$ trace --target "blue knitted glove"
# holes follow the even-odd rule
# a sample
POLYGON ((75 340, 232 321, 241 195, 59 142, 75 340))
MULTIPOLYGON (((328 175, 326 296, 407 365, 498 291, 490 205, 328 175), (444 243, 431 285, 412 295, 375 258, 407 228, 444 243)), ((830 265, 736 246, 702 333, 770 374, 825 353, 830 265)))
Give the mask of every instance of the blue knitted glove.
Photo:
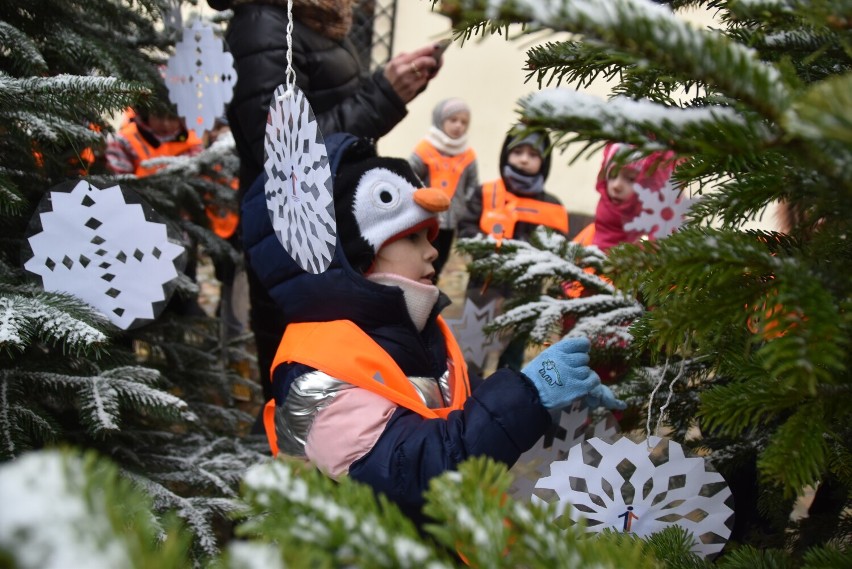
POLYGON ((567 338, 546 349, 520 371, 531 380, 539 394, 543 406, 548 409, 556 409, 566 407, 574 400, 585 396, 601 385, 597 374, 588 367, 590 342, 587 338, 567 338))
POLYGON ((584 403, 590 410, 600 406, 610 409, 622 410, 626 408, 627 404, 623 401, 616 398, 611 390, 608 386, 601 384, 591 390, 584 398, 584 403))

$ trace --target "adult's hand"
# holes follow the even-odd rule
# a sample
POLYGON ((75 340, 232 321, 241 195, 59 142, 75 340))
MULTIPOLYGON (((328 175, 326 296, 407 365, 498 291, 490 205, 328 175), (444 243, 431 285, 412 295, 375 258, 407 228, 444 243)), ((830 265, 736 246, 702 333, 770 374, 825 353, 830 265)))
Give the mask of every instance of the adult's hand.
POLYGON ((435 77, 442 64, 442 56, 437 59, 433 56, 438 52, 438 44, 431 44, 410 53, 401 53, 392 58, 385 66, 384 75, 394 90, 405 103, 409 102, 425 89, 431 79, 435 77))

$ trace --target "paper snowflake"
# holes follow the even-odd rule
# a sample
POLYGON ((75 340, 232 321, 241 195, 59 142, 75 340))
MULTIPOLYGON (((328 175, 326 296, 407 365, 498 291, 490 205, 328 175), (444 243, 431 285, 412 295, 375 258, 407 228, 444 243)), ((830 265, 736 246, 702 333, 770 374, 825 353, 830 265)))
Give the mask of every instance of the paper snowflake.
POLYGON ((481 308, 469 296, 464 303, 462 316, 458 319, 446 319, 447 324, 451 327, 467 362, 471 362, 480 368, 484 367, 489 353, 500 350, 505 343, 495 335, 487 335, 482 328, 488 323, 494 320, 498 311, 498 299, 493 299, 481 308))
POLYGON ((661 239, 670 235, 683 224, 686 213, 695 200, 682 195, 669 179, 658 191, 646 188, 638 184, 634 184, 634 190, 642 204, 642 212, 632 220, 624 225, 624 228, 630 231, 641 231, 657 239, 661 239))
POLYGON ((317 274, 327 270, 335 251, 336 233, 331 172, 324 141, 311 108, 302 91, 294 86, 289 94, 285 85, 280 85, 275 91, 267 120, 265 140, 265 170, 268 176, 265 188, 267 206, 276 235, 290 256, 306 271, 317 274))
POLYGON ((224 51, 222 41, 214 35, 213 29, 197 20, 192 27, 184 29, 182 40, 176 44, 174 53, 170 58, 165 70, 165 81, 169 91, 169 98, 177 107, 179 115, 186 118, 187 128, 193 130, 199 137, 212 128, 216 119, 224 114, 226 104, 231 100, 236 79, 232 55, 224 51))
POLYGON ((83 300, 101 312, 114 324, 123 330, 152 321, 163 309, 184 262, 184 248, 169 238, 167 227, 153 210, 143 208, 142 200, 135 192, 115 186, 103 189, 84 181, 59 184, 45 195, 31 223, 28 242, 32 255, 23 265, 27 270, 40 277, 45 290, 71 294, 83 300))
POLYGON ((568 408, 559 412, 559 420, 550 427, 547 433, 522 455, 509 471, 515 477, 508 493, 517 500, 529 501, 535 486, 539 479, 549 474, 551 463, 558 460, 565 460, 571 448, 589 438, 596 437, 612 441, 620 432, 618 422, 611 413, 606 412, 601 420, 593 422, 589 410, 581 400, 577 400, 568 408))
POLYGON ((708 557, 714 556, 721 551, 731 532, 733 512, 729 504, 732 500, 731 492, 721 475, 710 469, 702 457, 686 457, 680 444, 667 439, 651 438, 653 448, 649 451, 646 441, 636 443, 623 437, 612 443, 594 438, 573 447, 565 460, 552 463, 549 476, 540 480, 534 489, 532 500, 557 504, 557 524, 575 523, 582 517, 589 532, 599 532, 605 529, 648 536, 672 525, 678 525, 692 533, 694 539, 692 551, 708 557))
POLYGON ((181 9, 181 0, 167 0, 163 8, 163 24, 165 29, 176 33, 179 30, 183 27, 183 15, 181 9))

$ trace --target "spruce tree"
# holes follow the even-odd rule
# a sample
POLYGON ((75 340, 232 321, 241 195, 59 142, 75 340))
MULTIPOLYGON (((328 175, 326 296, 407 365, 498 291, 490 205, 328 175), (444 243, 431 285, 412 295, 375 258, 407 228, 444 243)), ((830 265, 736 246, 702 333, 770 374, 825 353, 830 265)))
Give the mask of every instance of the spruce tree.
POLYGON ((0 243, 0 461, 17 460, 29 451, 62 444, 93 450, 113 458, 124 474, 152 495, 157 511, 176 510, 193 531, 195 552, 207 556, 218 551, 217 540, 228 533, 227 513, 235 508, 236 483, 246 467, 264 456, 264 441, 241 438, 254 417, 234 404, 233 386, 256 387, 224 366, 223 351, 241 348, 220 343, 219 321, 202 313, 187 317, 174 307, 197 294, 198 285, 183 274, 173 301, 155 323, 127 331, 119 330, 91 307, 68 295, 47 292, 21 266, 27 227, 45 193, 58 184, 82 178, 102 188, 118 185, 135 190, 168 222, 190 250, 197 244, 213 258, 238 260, 240 255, 208 229, 204 211, 206 200, 233 205, 234 192, 216 179, 237 169, 232 144, 218 144, 193 159, 176 158, 163 170, 145 178, 109 175, 103 161, 104 138, 113 128, 113 118, 132 105, 167 106, 159 67, 165 63, 180 32, 161 24, 179 3, 166 0, 12 0, 0 8, 0 243))
MULTIPOLYGON (((543 42, 527 50, 528 79, 539 89, 519 102, 520 119, 530 128, 548 129, 575 158, 610 141, 629 142, 645 154, 669 148, 685 160, 675 172, 681 188, 699 198, 686 225, 669 238, 615 248, 599 266, 620 291, 639 299, 646 308, 641 317, 629 320, 631 370, 619 392, 644 413, 631 424, 644 428, 650 408, 655 422, 666 395, 661 388, 649 406, 649 396, 662 378, 664 386, 677 377, 665 424, 674 438, 706 453, 735 491, 737 524, 724 566, 745 567, 775 561, 796 566, 821 555, 815 545, 847 544, 852 531, 852 430, 850 426, 850 326, 852 190, 852 62, 849 1, 680 1, 653 3, 639 0, 518 2, 445 0, 440 4, 461 37, 498 32, 521 37, 544 30, 573 33, 569 40, 543 42), (745 224, 779 203, 788 223, 782 232, 745 229, 745 224), (686 7, 712 10, 720 29, 700 29, 677 17, 674 11, 686 7), (792 501, 809 487, 817 488, 806 519, 790 521, 792 501), (611 97, 605 101, 577 90, 599 77, 611 81, 611 97), (763 547, 776 547, 773 554, 760 553, 763 547)), ((465 248, 480 258, 473 266, 500 278, 528 283, 516 289, 514 319, 497 322, 541 341, 542 332, 563 333, 563 316, 577 318, 611 314, 611 301, 603 298, 593 307, 567 299, 557 285, 572 273, 563 267, 537 272, 533 263, 519 266, 520 249, 503 246, 504 256, 470 242, 465 248)), ((581 267, 588 254, 571 247, 553 248, 542 242, 538 248, 581 267)), ((598 291, 599 283, 582 282, 598 291)), ((597 338, 611 338, 612 329, 597 338)))

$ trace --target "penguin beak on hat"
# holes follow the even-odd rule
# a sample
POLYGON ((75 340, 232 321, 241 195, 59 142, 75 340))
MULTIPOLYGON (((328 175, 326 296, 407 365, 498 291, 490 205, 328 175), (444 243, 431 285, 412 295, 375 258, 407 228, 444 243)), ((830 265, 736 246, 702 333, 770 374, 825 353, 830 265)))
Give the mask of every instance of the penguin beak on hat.
POLYGON ((443 212, 449 209, 450 203, 449 197, 441 190, 434 188, 419 188, 413 194, 413 198, 416 204, 430 212, 435 213, 443 212))

